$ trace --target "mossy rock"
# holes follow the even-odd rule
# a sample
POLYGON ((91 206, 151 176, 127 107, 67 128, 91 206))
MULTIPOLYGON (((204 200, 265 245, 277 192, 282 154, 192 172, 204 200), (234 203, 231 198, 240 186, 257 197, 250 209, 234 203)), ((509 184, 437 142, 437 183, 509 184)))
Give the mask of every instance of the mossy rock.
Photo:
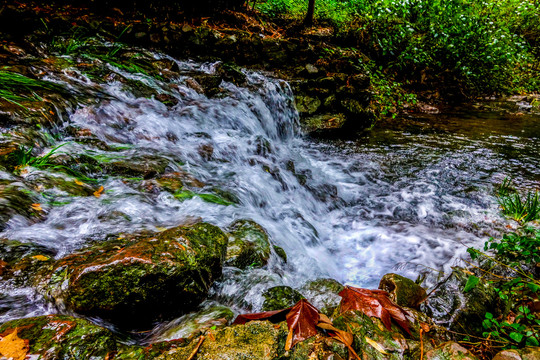
POLYGON ((80 196, 91 196, 96 191, 93 187, 76 179, 60 173, 55 173, 55 174, 45 171, 32 171, 36 169, 29 169, 30 173, 26 175, 25 182, 31 185, 35 188, 40 187, 47 190, 51 190, 51 192, 55 192, 59 195, 80 196))
POLYGON ((328 316, 330 316, 339 305, 341 298, 338 294, 344 289, 344 286, 334 279, 316 279, 318 280, 310 281, 300 288, 300 292, 305 296, 308 301, 322 312, 328 316))
POLYGON ((461 268, 457 267, 453 269, 452 273, 430 296, 427 301, 421 305, 421 310, 443 326, 447 326, 452 330, 461 333, 478 336, 482 336, 483 329, 482 322, 485 317, 485 313, 489 312, 493 313, 495 317, 499 316, 501 311, 505 307, 493 286, 484 280, 480 280, 478 284, 468 292, 464 292, 465 286, 470 275, 470 273, 461 268))
MULTIPOLYGON (((217 330, 212 332, 212 339, 208 335, 197 352, 197 360, 230 360, 234 359, 251 360, 266 360, 279 359, 284 353, 284 348, 288 330, 285 322, 281 323, 277 326, 267 321, 254 321, 241 325, 236 325, 217 330)), ((155 359, 164 360, 183 360, 187 359, 197 344, 197 338, 188 346, 172 350, 164 353, 155 359)))
POLYGON ((181 226, 148 236, 134 236, 93 246, 59 260, 37 279, 36 284, 39 290, 49 299, 82 314, 102 317, 123 326, 133 327, 142 326, 192 310, 205 298, 212 283, 220 276, 227 244, 227 236, 217 227, 204 222, 189 226, 181 226))
POLYGON ((293 360, 325 360, 329 359, 336 360, 344 360, 348 359, 348 348, 342 343, 327 336, 318 333, 317 335, 298 343, 291 349, 289 357, 286 359, 293 360))
POLYGON ((385 275, 384 275, 379 284, 379 289, 386 291, 390 294, 390 298, 397 304, 401 306, 413 308, 418 308, 420 304, 427 296, 427 294, 425 290, 413 281, 397 274, 390 273, 385 275))
POLYGON ((296 96, 295 99, 296 108, 301 115, 311 115, 315 114, 321 105, 322 104, 321 100, 316 97, 306 96, 296 96))
POLYGON ((393 323, 391 331, 387 330, 380 319, 374 317, 370 317, 359 312, 350 311, 337 316, 333 321, 334 326, 345 331, 352 332, 354 337, 353 348, 362 359, 393 360, 399 360, 410 357, 412 345, 410 346, 402 331, 393 323), (374 346, 375 342, 378 345, 374 346))
POLYGON ((299 292, 287 286, 277 286, 267 289, 262 295, 265 299, 262 306, 262 311, 270 311, 284 309, 292 306, 302 299, 305 298, 299 292))
POLYGON ((331 113, 327 114, 318 114, 313 116, 302 118, 302 125, 306 131, 313 135, 322 135, 326 134, 330 135, 340 130, 344 126, 347 121, 347 117, 343 114, 339 113, 336 114, 331 113))
POLYGON ((205 332, 211 329, 221 328, 227 325, 234 317, 234 312, 228 307, 220 305, 215 305, 203 310, 186 315, 162 327, 159 334, 153 338, 163 341, 182 338, 188 338, 201 332, 205 332))
POLYGON ((284 249, 281 247, 274 245, 273 248, 277 256, 282 259, 285 264, 287 261, 287 255, 284 249))
POLYGON ((2 181, 4 182, 0 182, 0 232, 5 228, 6 224, 13 216, 18 215, 28 218, 35 217, 40 217, 40 212, 32 208, 32 204, 37 203, 38 202, 34 196, 33 192, 27 189, 22 183, 16 182, 2 181))
POLYGON ((228 229, 229 233, 229 244, 227 250, 226 261, 227 265, 233 266, 243 269, 250 267, 261 267, 267 264, 271 254, 271 246, 267 232, 259 225, 253 221, 249 220, 238 220, 231 224, 228 229))
MULTIPOLYGON (((109 359, 117 349, 117 344, 111 331, 93 324, 86 320, 62 315, 50 315, 10 321, 0 326, 0 338, 6 339, 7 336, 15 336, 28 342, 28 350, 25 358, 48 359, 104 359, 109 359)), ((2 348, 0 345, 0 353, 2 348)))
POLYGON ((436 348, 425 353, 424 359, 429 360, 477 360, 478 358, 472 354, 466 349, 457 343, 455 342, 446 342, 436 348))

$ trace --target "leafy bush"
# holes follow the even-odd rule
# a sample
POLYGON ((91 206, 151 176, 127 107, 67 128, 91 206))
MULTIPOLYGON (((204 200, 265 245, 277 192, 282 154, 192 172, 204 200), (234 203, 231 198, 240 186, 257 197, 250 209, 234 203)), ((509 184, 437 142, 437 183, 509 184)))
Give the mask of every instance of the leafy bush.
MULTIPOLYGON (((538 40, 540 36, 540 4, 534 1, 506 0, 484 1, 454 0, 375 0, 371 1, 349 0, 317 0, 315 17, 334 26, 338 34, 348 41, 354 40, 377 64, 393 70, 399 75, 457 86, 468 96, 515 91, 534 91, 540 83, 538 60, 534 57, 540 55, 538 40)), ((305 14, 307 1, 295 0, 268 0, 259 7, 261 11, 272 16, 287 16, 300 19, 305 14)))

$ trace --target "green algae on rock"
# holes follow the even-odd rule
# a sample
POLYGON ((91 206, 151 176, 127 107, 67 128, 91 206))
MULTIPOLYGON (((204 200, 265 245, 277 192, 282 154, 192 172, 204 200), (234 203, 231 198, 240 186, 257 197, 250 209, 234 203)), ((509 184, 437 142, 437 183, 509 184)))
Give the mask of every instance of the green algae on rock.
POLYGON ((17 337, 28 342, 27 358, 52 359, 87 359, 104 360, 110 358, 109 355, 117 351, 117 343, 111 331, 93 324, 86 320, 62 315, 50 315, 48 316, 33 317, 10 321, 0 326, 0 337, 4 337, 15 332, 17 337))
POLYGON ((262 295, 265 299, 261 309, 264 311, 270 311, 284 309, 292 306, 305 297, 299 292, 287 286, 276 286, 268 289, 262 295))
POLYGON ((242 269, 249 267, 261 267, 267 264, 271 253, 271 246, 267 232, 259 225, 253 221, 249 220, 238 220, 229 226, 229 244, 227 250, 227 264, 242 269))
POLYGON ((97 245, 60 259, 37 279, 36 284, 39 289, 48 299, 82 314, 103 317, 125 327, 144 326, 160 319, 187 312, 197 306, 206 296, 213 281, 220 276, 227 244, 227 237, 218 227, 205 223, 199 223, 194 225, 177 227, 152 235, 129 237, 97 245))
MULTIPOLYGON (((197 360, 228 360, 232 359, 255 360, 266 360, 279 359, 284 353, 285 341, 288 333, 285 321, 276 326, 268 321, 253 321, 246 324, 232 326, 217 330, 212 332, 212 336, 207 336, 197 352, 197 360)), ((155 359, 162 360, 183 360, 187 359, 196 346, 198 339, 194 339, 190 345, 170 351, 164 353, 155 359)))
POLYGON ((345 287, 337 281, 333 279, 327 279, 318 279, 307 283, 300 288, 300 292, 304 295, 309 302, 320 310, 324 315, 330 316, 338 306, 342 298, 338 295, 345 287))
POLYGON ((419 304, 427 297, 426 291, 413 281, 397 274, 390 273, 385 275, 384 275, 379 284, 379 289, 386 291, 390 294, 390 299, 400 306, 415 308, 418 308, 419 304))

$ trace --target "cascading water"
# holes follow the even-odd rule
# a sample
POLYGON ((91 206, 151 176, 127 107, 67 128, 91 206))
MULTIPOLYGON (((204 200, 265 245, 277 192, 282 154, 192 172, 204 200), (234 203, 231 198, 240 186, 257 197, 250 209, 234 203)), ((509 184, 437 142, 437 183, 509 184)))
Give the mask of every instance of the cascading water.
MULTIPOLYGON (((72 71, 50 79, 64 84, 90 87, 108 95, 93 104, 81 105, 57 129, 67 143, 60 152, 68 154, 89 154, 105 162, 117 159, 159 159, 166 162, 168 172, 186 172, 204 184, 204 189, 230 195, 237 203, 229 206, 206 202, 197 196, 181 201, 168 192, 147 192, 138 185, 142 181, 113 176, 100 178, 104 190, 100 197, 64 197, 65 205, 50 207, 43 221, 31 222, 21 216, 12 217, 0 237, 42 245, 53 250, 60 257, 82 247, 86 242, 120 234, 168 228, 195 216, 224 228, 236 219, 249 218, 262 225, 270 234, 272 242, 287 251, 287 265, 278 262, 275 254, 266 268, 242 270, 225 267, 223 279, 213 287, 211 298, 240 311, 257 311, 262 305, 261 293, 267 288, 278 285, 300 286, 308 280, 326 277, 363 287, 376 287, 381 276, 391 270, 413 278, 421 271, 437 272, 454 264, 470 245, 479 245, 502 224, 492 186, 511 171, 527 184, 538 180, 538 137, 495 131, 481 135, 454 131, 451 124, 441 129, 415 124, 415 131, 378 129, 356 142, 318 141, 308 138, 301 133, 291 91, 287 83, 255 72, 245 71, 247 83, 239 85, 223 81, 220 94, 207 98, 188 84, 192 74, 214 73, 216 64, 177 63, 184 75, 171 82, 163 82, 144 75, 135 75, 115 69, 123 78, 138 82, 176 100, 176 105, 167 106, 153 97, 142 97, 119 81, 95 82, 81 74, 72 71), (109 147, 107 151, 68 135, 70 128, 82 129, 109 147), (519 161, 506 158, 500 149, 507 145, 520 154, 519 161)), ((10 296, 0 301, 0 322, 13 318, 57 311, 46 306, 26 288, 11 287, 3 290, 10 296)), ((470 128, 482 128, 477 123, 470 128)))

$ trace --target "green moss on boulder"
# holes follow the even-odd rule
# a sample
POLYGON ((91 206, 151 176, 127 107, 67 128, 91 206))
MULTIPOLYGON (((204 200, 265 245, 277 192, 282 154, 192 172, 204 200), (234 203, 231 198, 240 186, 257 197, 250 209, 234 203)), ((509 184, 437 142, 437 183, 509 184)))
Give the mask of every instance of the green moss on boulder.
POLYGON ((227 250, 227 264, 242 269, 249 267, 261 267, 267 264, 271 253, 271 246, 267 232, 259 225, 253 221, 249 220, 238 220, 229 226, 229 244, 227 250))
POLYGON ((292 306, 302 299, 305 298, 299 292, 287 286, 276 286, 271 288, 270 288, 263 293, 264 300, 262 308, 263 311, 270 311, 284 309, 292 306))
POLYGON ((47 359, 88 359, 103 360, 111 358, 117 348, 117 344, 111 331, 93 324, 86 320, 62 315, 50 315, 10 321, 0 326, 0 338, 16 332, 16 336, 29 342, 29 349, 26 358, 47 359))
POLYGON ((390 294, 390 298, 397 304, 401 306, 413 308, 418 308, 420 304, 427 296, 426 291, 413 281, 397 274, 391 273, 384 275, 379 284, 379 289, 386 291, 390 294))
POLYGON ((136 236, 96 245, 59 260, 36 281, 37 286, 46 297, 59 304, 63 304, 74 311, 91 316, 100 316, 121 325, 130 326, 142 325, 191 310, 204 300, 213 281, 220 276, 227 243, 227 236, 218 228, 205 222, 189 226, 181 226, 148 236, 136 236))

